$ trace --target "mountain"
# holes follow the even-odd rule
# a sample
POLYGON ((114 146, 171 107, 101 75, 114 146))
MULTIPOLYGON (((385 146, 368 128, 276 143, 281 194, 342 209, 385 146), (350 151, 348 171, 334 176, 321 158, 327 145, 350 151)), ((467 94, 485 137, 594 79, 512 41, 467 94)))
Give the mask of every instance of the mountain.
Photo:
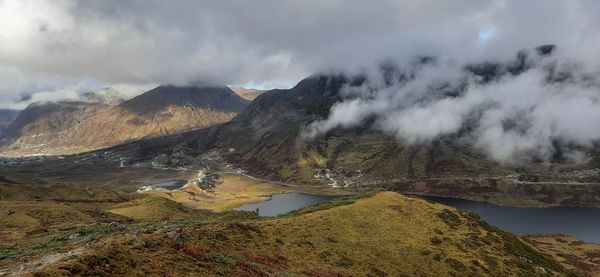
POLYGON ((247 88, 237 86, 233 86, 231 87, 230 87, 235 93, 239 95, 243 98, 247 100, 253 100, 260 95, 267 91, 268 90, 262 90, 247 88))
POLYGON ((0 136, 2 136, 2 134, 7 127, 15 120, 19 112, 18 110, 4 109, 0 109, 0 136))
POLYGON ((33 104, 21 112, 16 120, 8 127, 4 137, 4 149, 17 153, 26 154, 39 152, 50 153, 78 152, 111 146, 140 138, 171 134, 193 129, 206 127, 227 121, 236 115, 247 105, 247 101, 238 96, 226 87, 188 87, 160 86, 141 95, 122 102, 118 94, 108 90, 97 93, 83 94, 87 101, 33 104))
POLYGON ((111 88, 105 88, 100 90, 87 92, 82 95, 83 100, 89 102, 98 103, 102 103, 112 105, 117 105, 126 100, 128 98, 119 92, 111 88))
POLYGON ((405 146, 392 137, 365 126, 348 130, 337 130, 315 139, 307 139, 304 135, 307 126, 316 120, 326 118, 332 105, 340 100, 340 91, 343 86, 350 84, 358 85, 363 81, 359 78, 350 78, 342 76, 314 75, 302 81, 292 89, 270 91, 256 98, 244 112, 220 128, 214 147, 234 150, 225 154, 226 158, 240 165, 261 177, 298 183, 332 183, 328 177, 314 179, 319 170, 330 169, 330 176, 339 179, 339 184, 343 186, 343 179, 351 179, 361 175, 363 179, 384 181, 400 178, 418 178, 436 176, 466 175, 473 176, 485 172, 503 171, 498 164, 488 160, 481 154, 449 137, 437 140, 429 144, 405 146))
POLYGON ((77 102, 66 101, 62 102, 56 102, 35 103, 31 104, 19 113, 15 120, 6 128, 2 136, 5 142, 10 141, 12 145, 44 144, 53 139, 60 139, 61 134, 75 126, 95 112, 100 108, 100 104, 94 104, 86 102, 77 102))
MULTIPOLYGON (((600 175, 594 170, 600 157, 600 151, 593 149, 586 150, 592 157, 587 163, 577 164, 562 163, 560 157, 548 163, 539 162, 533 155, 525 164, 503 164, 492 159, 470 141, 462 139, 459 135, 470 132, 470 126, 463 127, 458 134, 443 135, 427 143, 407 144, 388 134, 373 128, 372 119, 366 119, 364 124, 351 128, 337 128, 313 138, 307 137, 307 130, 313 122, 327 118, 332 106, 342 99, 342 88, 363 87, 368 83, 365 76, 326 75, 318 74, 304 79, 291 89, 276 89, 264 93, 251 102, 245 110, 230 121, 214 127, 162 140, 148 141, 128 148, 135 149, 132 162, 141 162, 163 155, 176 155, 167 162, 167 166, 179 166, 194 159, 181 159, 180 154, 195 157, 212 150, 219 150, 224 159, 254 176, 270 180, 302 185, 340 186, 358 190, 379 187, 409 193, 458 197, 512 205, 535 205, 600 206, 599 187, 592 185, 600 182, 600 175)), ((483 84, 506 76, 522 74, 532 67, 523 53, 519 53, 513 62, 485 62, 464 66, 464 72, 483 84)), ((386 83, 397 83, 419 75, 412 72, 404 73, 391 66, 381 68, 386 83)), ((442 87, 439 93, 449 97, 462 94, 465 87, 459 81, 456 87, 442 87)), ((543 46, 532 55, 548 55, 552 48, 543 46)), ((434 62, 432 57, 419 58, 416 66, 434 62)), ((558 80, 560 73, 550 69, 548 80, 558 80)), ((556 157, 560 156, 561 145, 556 144, 556 157)))
POLYGON ((247 105, 247 101, 238 96, 226 87, 186 87, 160 86, 111 108, 100 111, 73 130, 73 139, 74 143, 96 148, 110 146, 141 138, 179 133, 183 131, 207 127, 228 121, 244 109, 247 105), (75 139, 81 135, 83 139, 75 139))

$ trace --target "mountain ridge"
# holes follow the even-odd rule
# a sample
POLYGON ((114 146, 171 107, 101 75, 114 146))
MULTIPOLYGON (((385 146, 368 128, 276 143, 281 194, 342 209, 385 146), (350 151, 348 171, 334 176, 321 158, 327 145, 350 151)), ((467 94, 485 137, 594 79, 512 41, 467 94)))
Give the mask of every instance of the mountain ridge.
MULTIPOLYGON (((61 153, 62 149, 69 149, 77 152, 93 150, 147 137, 166 135, 209 126, 227 121, 233 117, 247 105, 246 101, 225 87, 186 87, 160 86, 126 101, 115 101, 114 97, 109 97, 108 102, 67 102, 35 104, 22 111, 16 121, 8 128, 4 138, 4 148, 13 153, 19 153, 22 148, 24 152, 34 152, 51 148, 46 154, 61 153)), ((93 95, 87 95, 91 98, 98 99, 93 95)))

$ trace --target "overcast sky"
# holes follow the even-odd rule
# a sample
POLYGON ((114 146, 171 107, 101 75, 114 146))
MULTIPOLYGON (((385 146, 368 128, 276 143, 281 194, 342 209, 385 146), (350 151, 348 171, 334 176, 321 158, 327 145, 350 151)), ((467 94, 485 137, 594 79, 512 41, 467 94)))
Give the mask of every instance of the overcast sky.
POLYGON ((114 85, 133 94, 153 84, 183 84, 194 82, 229 84, 250 84, 261 88, 289 86, 312 73, 332 69, 356 69, 385 59, 404 60, 419 54, 441 55, 461 60, 492 59, 512 56, 519 49, 550 43, 559 44, 560 54, 576 59, 597 60, 600 37, 600 1, 505 0, 491 1, 392 0, 388 1, 338 0, 207 1, 119 0, 84 1, 68 0, 0 0, 0 107, 23 107, 18 103, 24 95, 39 94, 47 99, 67 97, 74 91, 114 85))

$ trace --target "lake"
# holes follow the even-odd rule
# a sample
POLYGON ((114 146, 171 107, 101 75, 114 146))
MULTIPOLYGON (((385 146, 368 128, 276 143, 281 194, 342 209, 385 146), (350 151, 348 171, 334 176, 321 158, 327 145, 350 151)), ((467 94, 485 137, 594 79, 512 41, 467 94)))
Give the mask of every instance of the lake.
MULTIPOLYGON (((504 230, 519 234, 548 233, 559 233, 574 236, 586 242, 600 243, 600 208, 592 208, 555 207, 547 208, 528 208, 500 206, 481 202, 453 198, 428 196, 423 198, 442 204, 477 213, 485 221, 504 230)), ((235 210, 254 211, 258 208, 260 216, 274 216, 287 213, 291 211, 323 201, 332 199, 338 196, 318 195, 294 192, 296 193, 277 194, 272 196, 264 202, 244 205, 235 210)))
POLYGON ((477 213, 484 220, 490 224, 505 230, 518 234, 526 234, 541 233, 545 234, 554 233, 564 234, 574 236, 586 242, 600 243, 600 208, 551 207, 547 208, 529 208, 500 206, 482 202, 443 197, 425 196, 424 198, 434 202, 477 213))
POLYGON ((318 195, 294 192, 295 193, 276 194, 269 197, 266 201, 258 203, 243 205, 235 210, 248 211, 256 211, 257 207, 259 210, 259 216, 274 216, 283 214, 323 201, 332 199, 338 196, 318 195))

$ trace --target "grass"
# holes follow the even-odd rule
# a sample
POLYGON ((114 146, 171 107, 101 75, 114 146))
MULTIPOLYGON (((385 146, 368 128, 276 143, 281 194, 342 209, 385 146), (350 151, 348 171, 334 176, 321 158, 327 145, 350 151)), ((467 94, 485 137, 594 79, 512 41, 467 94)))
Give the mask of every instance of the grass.
POLYGON ((35 242, 27 246, 21 247, 6 247, 0 246, 0 261, 16 259, 26 255, 36 254, 41 252, 64 246, 70 242, 83 239, 94 239, 122 230, 125 228, 118 224, 99 224, 90 226, 86 226, 58 234, 52 235, 37 239, 35 242))
POLYGON ((0 184, 0 195, 4 196, 3 200, 22 201, 40 201, 85 202, 122 201, 121 196, 110 188, 102 186, 92 187, 91 191, 95 194, 91 195, 86 191, 86 186, 84 185, 57 184, 49 186, 35 185, 6 185, 0 184))
POLYGON ((534 246, 542 252, 552 257, 574 272, 582 276, 600 276, 600 245, 596 244, 586 243, 573 237, 555 234, 556 235, 531 235, 525 236, 525 240, 530 244, 534 246))
POLYGON ((369 191, 371 192, 361 193, 356 195, 348 196, 337 197, 327 201, 323 201, 288 213, 279 217, 291 217, 314 212, 324 210, 330 209, 338 206, 349 205, 355 203, 359 199, 371 197, 379 191, 369 191))
POLYGON ((517 237, 491 227, 472 214, 459 211, 445 206, 407 197, 391 192, 379 192, 342 198, 318 204, 284 216, 270 219, 258 219, 250 213, 232 212, 210 214, 192 219, 181 219, 157 226, 155 231, 137 233, 138 239, 131 236, 108 236, 95 246, 93 253, 83 257, 71 259, 47 268, 46 273, 80 274, 111 275, 134 274, 228 276, 266 275, 361 276, 450 276, 533 276, 537 267, 541 267, 557 276, 568 275, 567 271, 553 259, 539 252, 517 237), (183 243, 164 234, 176 231, 182 238, 183 243), (146 246, 139 248, 132 242, 142 239, 146 246), (111 267, 99 266, 97 261, 106 261, 111 267))
POLYGON ((148 194, 165 198, 182 204, 188 207, 216 211, 226 211, 245 204, 263 201, 268 195, 289 191, 291 189, 264 182, 254 180, 244 176, 236 174, 226 174, 221 174, 222 184, 216 187, 213 193, 205 192, 191 186, 189 190, 185 191, 183 190, 166 193, 161 191, 153 191, 148 194))
POLYGON ((124 217, 103 211, 108 207, 115 204, 109 203, 58 203, 51 201, 42 201, 38 202, 24 201, 0 201, 0 228, 3 232, 0 233, 0 240, 8 245, 18 242, 20 244, 26 243, 30 240, 40 236, 45 236, 54 232, 71 229, 83 225, 88 225, 96 223, 123 222, 129 220, 124 217), (13 215, 3 212, 7 210, 14 210, 13 215))
POLYGON ((153 194, 144 194, 138 198, 128 202, 118 204, 108 209, 109 212, 129 218, 137 220, 150 220, 150 221, 171 219, 182 218, 198 212, 186 207, 181 204, 167 198, 158 196, 153 194))

